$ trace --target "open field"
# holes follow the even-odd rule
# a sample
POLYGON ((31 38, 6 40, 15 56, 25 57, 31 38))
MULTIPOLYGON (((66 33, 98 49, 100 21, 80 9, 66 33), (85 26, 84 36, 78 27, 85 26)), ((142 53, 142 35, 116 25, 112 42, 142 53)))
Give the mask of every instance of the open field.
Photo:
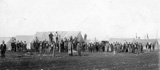
POLYGON ((91 53, 85 52, 81 54, 84 56, 68 56, 67 53, 60 53, 62 54, 56 53, 56 55, 57 57, 54 58, 48 54, 49 55, 44 56, 33 53, 32 55, 26 55, 23 53, 7 52, 6 59, 0 59, 0 70, 37 70, 74 70, 159 70, 159 56, 158 51, 154 51, 156 52, 144 53, 142 53, 138 55, 137 54, 129 53, 121 53, 115 54, 113 57, 112 53, 107 53, 101 52, 95 53, 91 53))

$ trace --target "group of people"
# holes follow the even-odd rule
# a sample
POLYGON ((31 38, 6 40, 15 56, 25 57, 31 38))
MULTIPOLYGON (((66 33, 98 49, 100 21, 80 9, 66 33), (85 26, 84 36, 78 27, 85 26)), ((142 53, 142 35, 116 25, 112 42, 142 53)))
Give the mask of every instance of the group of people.
POLYGON ((105 44, 103 43, 95 42, 93 43, 88 43, 90 44, 86 45, 85 50, 88 50, 90 52, 104 52, 105 50, 105 44))
MULTIPOLYGON (((23 42, 21 41, 20 43, 19 41, 15 42, 13 42, 15 41, 11 42, 11 51, 16 51, 14 52, 26 50, 28 49, 26 47, 27 45, 25 41, 23 42)), ((5 58, 5 53, 7 49, 7 44, 6 46, 5 41, 2 41, 2 44, 0 45, 1 57, 1 58, 5 58)))
POLYGON ((147 43, 146 45, 142 45, 142 43, 134 42, 136 43, 127 43, 129 42, 123 43, 123 44, 118 42, 110 43, 105 43, 107 44, 101 43, 96 42, 94 43, 89 43, 87 47, 88 51, 91 52, 105 52, 103 51, 108 52, 115 52, 119 53, 124 52, 135 53, 139 53, 137 54, 145 52, 143 51, 144 49, 144 47, 151 52, 152 49, 154 52, 155 46, 153 43, 147 43))
POLYGON ((11 43, 11 51, 16 51, 14 52, 21 51, 26 51, 27 49, 27 45, 26 41, 22 42, 23 41, 15 41, 17 42, 13 41, 11 43))
MULTIPOLYGON (((132 43, 128 42, 121 44, 123 43, 115 42, 112 43, 106 42, 107 43, 101 42, 87 43, 83 42, 79 42, 77 37, 74 37, 74 39, 71 35, 69 39, 65 38, 60 38, 60 36, 56 31, 56 33, 54 36, 51 32, 48 36, 49 36, 49 40, 47 41, 48 40, 39 41, 37 36, 36 39, 36 40, 31 43, 31 50, 35 50, 33 51, 43 53, 55 52, 57 49, 60 53, 61 52, 67 53, 68 52, 70 56, 73 56, 73 52, 76 51, 77 51, 80 56, 81 56, 81 51, 86 52, 84 51, 93 52, 113 52, 120 53, 124 52, 133 53, 143 53, 144 47, 145 46, 146 49, 151 52, 152 48, 154 52, 155 46, 153 43, 148 43, 145 45, 142 45, 142 43, 137 43, 139 42, 132 43)), ((27 49, 27 45, 26 41, 22 42, 23 41, 14 41, 12 42, 11 43, 11 50, 16 52, 19 51, 26 51, 27 49)), ((3 41, 1 45, 0 46, 2 56, 0 57, 4 58, 5 57, 6 45, 4 41, 3 41)))
POLYGON ((143 45, 142 44, 137 42, 135 43, 129 43, 127 42, 123 44, 121 43, 119 43, 115 42, 117 43, 112 43, 110 44, 111 50, 111 51, 115 51, 120 53, 121 52, 127 52, 134 53, 138 53, 138 54, 143 52, 143 45))
POLYGON ((49 41, 45 40, 41 41, 39 41, 37 37, 36 39, 31 45, 33 50, 35 50, 37 52, 43 53, 47 53, 57 50, 60 52, 69 52, 69 56, 70 54, 72 57, 73 50, 75 50, 79 52, 79 55, 81 55, 80 52, 82 49, 81 45, 82 47, 83 44, 82 43, 77 41, 78 38, 76 37, 73 38, 71 35, 69 39, 65 38, 62 38, 60 39, 57 32, 56 33, 55 37, 52 36, 55 36, 51 33, 47 36, 49 36, 49 41))
POLYGON ((49 41, 43 40, 45 41, 38 41, 38 40, 33 42, 33 46, 37 53, 38 52, 50 52, 54 50, 52 49, 55 49, 59 51, 60 52, 70 52, 72 56, 73 49, 74 50, 78 52, 79 51, 83 51, 83 52, 87 51, 92 52, 115 52, 120 53, 124 52, 135 53, 143 53, 144 47, 145 46, 146 46, 146 49, 149 49, 151 51, 152 48, 154 51, 154 47, 155 45, 151 43, 147 43, 146 45, 141 45, 143 44, 141 43, 136 42, 132 43, 128 42, 124 43, 123 44, 118 42, 110 43, 96 42, 92 43, 88 43, 88 44, 84 42, 78 42, 76 37, 74 38, 73 39, 71 35, 70 39, 64 38, 65 39, 60 39, 58 34, 56 31, 56 35, 54 35, 51 33, 47 36, 49 36, 49 41), (54 36, 56 37, 53 37, 54 36))
POLYGON ((45 41, 35 41, 32 43, 31 44, 32 49, 31 47, 31 49, 36 52, 44 53, 51 52, 53 50, 53 46, 50 45, 54 44, 49 42, 49 41, 43 40, 45 41))

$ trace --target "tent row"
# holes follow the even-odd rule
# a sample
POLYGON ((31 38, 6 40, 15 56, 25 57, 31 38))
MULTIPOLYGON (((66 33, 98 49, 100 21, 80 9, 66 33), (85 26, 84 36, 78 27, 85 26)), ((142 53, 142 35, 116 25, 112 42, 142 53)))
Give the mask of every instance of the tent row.
MULTIPOLYGON (((17 39, 15 40, 17 41, 21 41, 19 42, 23 41, 22 42, 26 41, 27 45, 27 49, 31 49, 31 43, 34 43, 32 42, 36 40, 37 37, 39 41, 45 41, 43 40, 49 41, 49 36, 48 36, 51 32, 54 36, 56 32, 56 31, 49 31, 47 32, 38 32, 34 35, 18 35, 15 37, 4 37, 0 37, 0 44, 1 44, 3 40, 4 40, 7 45, 7 50, 11 50, 11 43, 13 40, 13 38, 17 39)), ((65 38, 69 39, 72 35, 73 39, 75 37, 77 37, 79 42, 84 42, 84 40, 82 36, 80 31, 57 31, 58 33, 61 37, 62 39, 65 38)))

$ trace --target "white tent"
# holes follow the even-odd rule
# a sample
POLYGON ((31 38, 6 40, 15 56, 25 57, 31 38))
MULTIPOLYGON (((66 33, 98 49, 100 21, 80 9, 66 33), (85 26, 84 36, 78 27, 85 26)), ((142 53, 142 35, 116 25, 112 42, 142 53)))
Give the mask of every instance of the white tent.
POLYGON ((150 43, 154 44, 155 45, 155 49, 158 49, 159 48, 159 44, 160 44, 157 39, 138 39, 134 41, 141 43, 142 43, 143 46, 146 46, 147 42, 150 43))
POLYGON ((7 50, 11 50, 11 45, 12 37, 0 37, 0 44, 2 44, 2 40, 3 42, 4 40, 7 47, 7 50))
POLYGON ((27 45, 27 49, 31 49, 31 44, 35 38, 33 37, 35 36, 23 35, 17 35, 16 37, 16 41, 22 41, 22 42, 26 41, 27 45))
MULTIPOLYGON (((75 37, 77 37, 79 42, 84 42, 83 38, 80 31, 58 31, 57 32, 61 37, 62 39, 65 38, 69 39, 72 35, 73 39, 75 37)), ((45 40, 49 41, 49 35, 51 32, 54 36, 56 32, 57 31, 49 31, 47 32, 37 32, 35 35, 36 38, 37 36, 38 40, 42 41, 45 40)), ((54 37, 54 39, 55 39, 55 38, 54 37)))
MULTIPOLYGON (((160 39, 157 40, 158 42, 160 48, 160 39)), ((159 47, 158 49, 160 49, 159 47)))

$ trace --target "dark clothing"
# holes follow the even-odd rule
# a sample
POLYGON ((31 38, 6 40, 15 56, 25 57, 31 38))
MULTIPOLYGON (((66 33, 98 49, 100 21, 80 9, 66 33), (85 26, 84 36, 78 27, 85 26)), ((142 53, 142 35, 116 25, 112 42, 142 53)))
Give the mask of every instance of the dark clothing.
POLYGON ((17 43, 13 42, 11 44, 12 47, 11 50, 16 52, 16 44, 17 43))
POLYGON ((58 42, 58 37, 56 37, 56 42, 58 42))
POLYGON ((61 46, 61 52, 64 52, 64 42, 62 42, 60 48, 61 46))
POLYGON ((152 45, 150 44, 148 48, 149 48, 149 49, 151 53, 151 49, 152 45))
POLYGON ((6 45, 7 44, 1 44, 0 49, 1 47, 1 58, 5 58, 6 45))
POLYGON ((21 43, 17 43, 17 51, 21 50, 20 49, 21 43))
POLYGON ((23 45, 23 50, 27 50, 27 44, 25 42, 23 45))
POLYGON ((152 48, 154 52, 155 46, 156 45, 152 45, 152 48))
POLYGON ((12 41, 11 46, 11 51, 14 51, 14 43, 12 41))
POLYGON ((50 42, 53 42, 53 34, 51 32, 49 35, 50 42))

